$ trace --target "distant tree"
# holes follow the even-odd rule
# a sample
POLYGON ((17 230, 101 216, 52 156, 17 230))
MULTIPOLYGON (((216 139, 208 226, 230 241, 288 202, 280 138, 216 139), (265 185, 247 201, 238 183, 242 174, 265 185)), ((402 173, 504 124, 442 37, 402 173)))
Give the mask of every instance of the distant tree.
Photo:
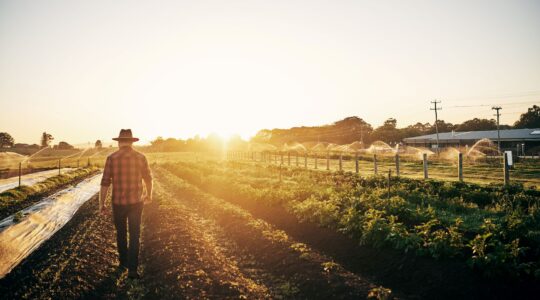
POLYGON ((485 119, 473 118, 475 119, 465 121, 465 122, 456 126, 456 131, 476 131, 489 130, 493 130, 497 129, 497 124, 495 120, 493 119, 485 119))
POLYGON ((390 118, 386 120, 385 121, 383 125, 382 125, 385 129, 392 130, 397 128, 397 120, 394 118, 390 118))
POLYGON ((390 144, 394 144, 400 142, 402 138, 402 133, 397 127, 397 120, 394 118, 388 118, 383 124, 383 125, 375 129, 372 134, 372 138, 375 142, 375 140, 380 140, 390 144))
POLYGON ((49 146, 50 142, 54 139, 52 135, 45 132, 42 133, 41 142, 41 147, 44 148, 49 146))
POLYGON ((101 140, 97 140, 95 143, 95 148, 100 149, 101 149, 103 145, 102 144, 101 140))
POLYGON ((407 126, 407 127, 400 129, 402 137, 406 138, 407 137, 411 137, 429 134, 432 126, 428 123, 421 123, 419 122, 415 124, 407 126))
POLYGON ((164 140, 161 136, 158 136, 156 139, 150 142, 152 146, 159 146, 163 144, 164 140))
POLYGON ((8 147, 12 147, 14 143, 14 139, 9 133, 5 132, 0 132, 0 148, 8 147))
MULTIPOLYGON (((443 120, 438 120, 437 123, 438 131, 441 132, 451 132, 451 131, 456 129, 457 125, 455 125, 451 123, 447 123, 443 120)), ((436 131, 436 129, 434 125, 433 125, 429 131, 429 133, 435 133, 436 131)))
POLYGON ((520 118, 514 123, 514 128, 540 128, 540 107, 536 105, 533 105, 532 107, 528 109, 526 113, 521 114, 520 118))
POLYGON ((73 146, 66 142, 62 141, 61 141, 56 148, 59 150, 69 150, 74 149, 74 146, 73 146))
POLYGON ((327 142, 341 144, 351 143, 357 141, 362 141, 367 144, 371 139, 372 126, 357 116, 351 116, 328 125, 318 126, 307 126, 295 127, 288 129, 261 129, 251 140, 251 142, 264 143, 270 143, 280 147, 284 143, 297 142, 301 143, 308 142, 327 142))

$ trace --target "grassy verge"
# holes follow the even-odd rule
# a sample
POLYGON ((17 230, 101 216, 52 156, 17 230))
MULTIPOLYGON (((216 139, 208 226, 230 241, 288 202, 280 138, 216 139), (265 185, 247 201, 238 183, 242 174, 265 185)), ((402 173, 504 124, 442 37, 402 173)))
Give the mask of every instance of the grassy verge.
POLYGON ((64 187, 70 184, 77 183, 85 178, 98 172, 100 169, 91 167, 79 169, 63 174, 52 177, 31 186, 25 186, 25 185, 15 188, 0 193, 0 219, 1 219, 32 204, 43 197, 64 187))

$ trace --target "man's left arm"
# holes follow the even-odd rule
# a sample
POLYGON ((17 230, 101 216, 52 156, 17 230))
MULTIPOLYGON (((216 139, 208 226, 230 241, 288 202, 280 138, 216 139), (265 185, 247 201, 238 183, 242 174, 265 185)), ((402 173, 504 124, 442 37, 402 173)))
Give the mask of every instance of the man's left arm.
POLYGON ((142 177, 146 188, 145 203, 151 203, 153 200, 152 194, 153 188, 152 175, 146 158, 145 156, 143 160, 142 177))

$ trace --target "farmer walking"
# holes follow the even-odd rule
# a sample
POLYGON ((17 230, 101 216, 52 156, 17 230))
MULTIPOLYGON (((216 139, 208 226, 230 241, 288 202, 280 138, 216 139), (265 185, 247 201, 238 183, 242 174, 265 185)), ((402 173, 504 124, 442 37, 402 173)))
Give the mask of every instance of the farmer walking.
POLYGON ((122 129, 118 137, 112 139, 118 141, 119 150, 111 154, 107 157, 102 178, 99 202, 99 208, 102 215, 108 214, 105 202, 109 187, 112 183, 113 188, 112 193, 112 204, 113 218, 117 233, 117 243, 120 265, 121 268, 128 268, 128 278, 140 278, 137 269, 138 265, 139 245, 141 218, 144 203, 152 203, 152 177, 146 157, 141 153, 133 149, 132 144, 140 139, 132 137, 131 129, 122 129), (142 195, 143 190, 142 185, 143 180, 146 187, 146 193, 142 195), (129 246, 128 248, 127 233, 129 229, 129 246))

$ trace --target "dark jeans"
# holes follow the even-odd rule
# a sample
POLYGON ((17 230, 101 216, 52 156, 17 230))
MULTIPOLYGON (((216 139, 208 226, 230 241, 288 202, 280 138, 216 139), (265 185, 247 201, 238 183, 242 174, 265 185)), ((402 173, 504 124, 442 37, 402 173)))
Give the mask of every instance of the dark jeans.
POLYGON ((138 266, 139 244, 141 217, 143 208, 143 204, 141 201, 140 203, 124 205, 113 205, 113 216, 114 222, 117 232, 117 242, 120 264, 127 267, 131 271, 136 271, 138 266), (129 227, 129 249, 127 242, 127 230, 129 227), (126 226, 126 222, 128 222, 129 226, 126 226))

